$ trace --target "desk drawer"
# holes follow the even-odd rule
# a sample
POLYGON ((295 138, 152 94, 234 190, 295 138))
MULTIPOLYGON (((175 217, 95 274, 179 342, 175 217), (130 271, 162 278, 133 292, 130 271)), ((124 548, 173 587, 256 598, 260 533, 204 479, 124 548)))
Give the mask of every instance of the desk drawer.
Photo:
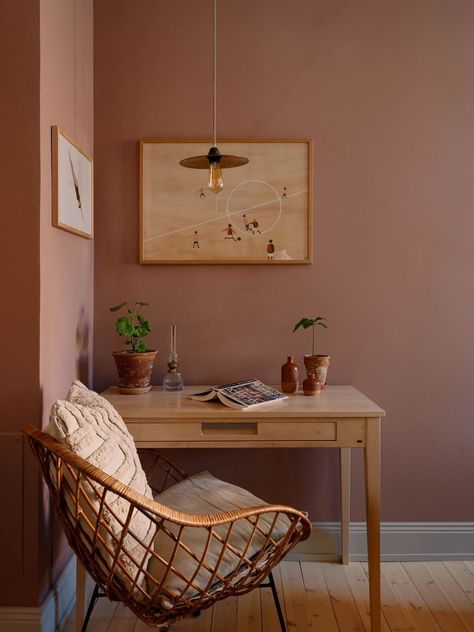
POLYGON ((283 422, 265 422, 253 420, 243 422, 223 422, 219 423, 211 422, 201 422, 201 433, 204 438, 235 437, 241 436, 248 440, 263 441, 295 441, 293 440, 305 441, 309 440, 316 441, 332 441, 336 440, 336 424, 333 422, 309 422, 305 423, 283 422))
POLYGON ((219 442, 229 440, 243 440, 247 442, 296 441, 335 441, 337 436, 337 425, 335 421, 309 421, 304 423, 286 422, 264 422, 250 419, 245 421, 220 421, 166 422, 142 422, 130 424, 129 428, 136 442, 156 441, 161 442, 219 442))

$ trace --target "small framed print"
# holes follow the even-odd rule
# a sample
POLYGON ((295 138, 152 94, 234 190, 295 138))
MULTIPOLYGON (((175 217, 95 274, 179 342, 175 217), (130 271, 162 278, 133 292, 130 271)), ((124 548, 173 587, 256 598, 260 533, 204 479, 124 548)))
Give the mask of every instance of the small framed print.
POLYGON ((140 185, 140 263, 145 264, 309 264, 312 260, 312 144, 310 139, 264 139, 221 140, 219 144, 220 153, 247 157, 250 161, 245 166, 223 170, 224 189, 217 194, 207 188, 208 174, 202 169, 186 169, 179 164, 182 159, 191 156, 206 155, 209 149, 209 140, 157 139, 141 139, 140 146, 141 180, 140 185))
POLYGON ((93 239, 93 161, 80 147, 57 126, 52 126, 52 220, 53 226, 88 239, 93 239))

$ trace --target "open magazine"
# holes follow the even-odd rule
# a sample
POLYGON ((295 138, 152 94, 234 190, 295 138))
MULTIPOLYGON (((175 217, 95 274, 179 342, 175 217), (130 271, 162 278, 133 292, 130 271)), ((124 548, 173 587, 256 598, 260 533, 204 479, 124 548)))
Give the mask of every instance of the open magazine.
POLYGON ((203 392, 192 394, 191 399, 199 401, 210 401, 216 399, 230 407, 242 410, 247 410, 267 403, 279 401, 287 398, 287 396, 275 389, 266 385, 258 380, 250 379, 213 387, 203 392))

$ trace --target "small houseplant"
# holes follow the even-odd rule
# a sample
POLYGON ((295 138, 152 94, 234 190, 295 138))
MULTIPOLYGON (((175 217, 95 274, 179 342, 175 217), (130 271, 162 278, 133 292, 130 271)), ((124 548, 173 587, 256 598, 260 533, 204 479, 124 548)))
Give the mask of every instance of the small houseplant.
POLYGON ((308 376, 315 376, 318 382, 320 382, 323 386, 326 384, 327 370, 329 365, 330 357, 329 355, 315 353, 315 329, 317 325, 325 329, 328 329, 327 319, 320 316, 313 318, 303 318, 294 325, 293 332, 297 331, 300 327, 304 329, 312 328, 312 353, 304 356, 304 362, 308 376))
POLYGON ((157 351, 148 349, 144 339, 152 330, 149 321, 142 313, 143 307, 148 307, 148 302, 136 301, 128 308, 126 301, 110 308, 110 312, 118 312, 125 309, 125 314, 119 317, 115 324, 116 331, 120 336, 125 338, 125 344, 131 348, 125 350, 112 352, 116 363, 119 379, 119 392, 129 394, 139 394, 148 392, 151 388, 151 374, 157 351))

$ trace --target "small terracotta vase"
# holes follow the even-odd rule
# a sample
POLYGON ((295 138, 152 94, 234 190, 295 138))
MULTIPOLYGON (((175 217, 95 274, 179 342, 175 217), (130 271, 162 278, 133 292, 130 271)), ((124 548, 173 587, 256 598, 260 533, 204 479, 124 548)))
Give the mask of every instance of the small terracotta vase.
POLYGON ((321 384, 323 388, 327 381, 327 374, 328 368, 330 361, 330 355, 304 355, 304 361, 308 377, 313 374, 321 384))
POLYGON ((287 356, 287 362, 281 366, 281 390, 285 393, 293 393, 298 390, 299 380, 299 369, 297 365, 294 361, 294 356, 287 356))
POLYGON ((314 374, 311 374, 304 380, 303 385, 303 391, 304 395, 309 396, 313 396, 319 394, 321 391, 322 386, 320 382, 319 382, 314 374))
POLYGON ((119 392, 123 394, 142 394, 148 392, 151 388, 150 382, 151 380, 151 374, 157 351, 154 350, 145 352, 132 352, 124 350, 125 351, 117 351, 112 354, 116 363, 119 380, 119 392))

